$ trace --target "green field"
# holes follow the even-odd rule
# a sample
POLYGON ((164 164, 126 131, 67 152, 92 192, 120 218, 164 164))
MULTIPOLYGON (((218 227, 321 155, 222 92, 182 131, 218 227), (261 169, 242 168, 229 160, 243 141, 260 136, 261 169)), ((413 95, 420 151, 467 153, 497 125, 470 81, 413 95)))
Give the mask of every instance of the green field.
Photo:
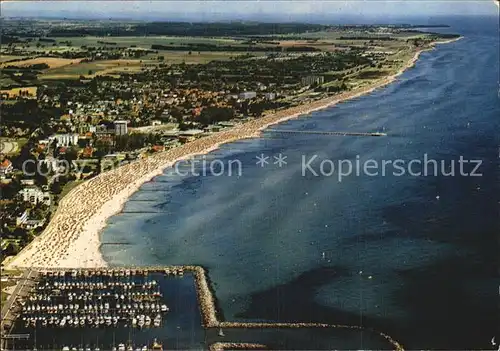
POLYGON ((152 44, 163 45, 175 45, 198 44, 223 45, 236 45, 241 43, 241 41, 227 38, 213 38, 191 37, 156 36, 134 37, 100 37, 87 36, 83 37, 51 38, 57 40, 58 47, 62 41, 70 41, 73 47, 78 46, 105 46, 111 48, 115 46, 122 46, 130 47, 134 45, 138 48, 143 48, 150 49, 152 44), (107 45, 102 43, 98 43, 98 41, 109 43, 116 43, 116 45, 107 45))
POLYGON ((57 37, 49 38, 56 40, 55 46, 54 43, 33 41, 20 44, 14 44, 13 46, 24 50, 42 53, 52 51, 81 51, 80 46, 95 47, 105 47, 111 49, 114 47, 124 47, 142 49, 151 49, 151 45, 171 45, 176 46, 192 44, 225 45, 240 46, 244 45, 242 41, 228 38, 181 37, 165 36, 129 37, 105 37, 83 36, 81 37, 57 37), (38 48, 37 44, 42 44, 38 48), (67 42, 71 43, 70 47, 67 42))
POLYGON ((86 77, 91 77, 97 75, 119 75, 122 73, 133 73, 145 69, 155 67, 162 63, 167 65, 184 63, 189 64, 197 64, 204 63, 215 60, 227 60, 241 53, 221 52, 204 52, 170 51, 159 51, 159 54, 149 54, 141 59, 130 59, 108 60, 97 61, 74 64, 46 70, 38 79, 77 79, 82 75, 86 77), (157 58, 162 55, 163 61, 157 58))

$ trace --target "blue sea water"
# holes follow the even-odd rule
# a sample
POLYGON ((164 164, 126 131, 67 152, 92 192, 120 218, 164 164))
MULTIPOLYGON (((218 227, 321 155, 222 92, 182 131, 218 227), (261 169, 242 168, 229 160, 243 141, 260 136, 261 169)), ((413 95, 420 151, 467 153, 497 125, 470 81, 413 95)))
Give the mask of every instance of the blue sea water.
POLYGON ((208 268, 222 312, 227 320, 319 321, 364 325, 385 331, 410 349, 474 349, 491 347, 490 339, 498 330, 497 286, 500 176, 498 165, 498 148, 500 136, 499 63, 499 33, 497 17, 455 17, 439 20, 452 26, 442 31, 462 34, 465 38, 422 54, 417 64, 392 84, 361 97, 278 125, 272 129, 323 131, 385 131, 388 137, 344 137, 264 132, 262 137, 228 144, 209 154, 206 159, 241 160, 242 176, 175 176, 169 171, 143 186, 127 203, 123 211, 110 219, 102 237, 103 242, 130 242, 127 246, 104 245, 101 252, 111 265, 199 264, 208 268), (350 175, 339 181, 337 172, 330 176, 302 175, 301 159, 318 155, 318 160, 375 160, 422 160, 425 156, 445 163, 447 169, 462 156, 465 160, 481 160, 480 177, 462 176, 394 176, 389 171, 386 176, 350 175), (256 166, 256 155, 270 155, 271 164, 264 167, 256 166), (286 156, 287 164, 280 168, 271 161, 280 153, 286 156))

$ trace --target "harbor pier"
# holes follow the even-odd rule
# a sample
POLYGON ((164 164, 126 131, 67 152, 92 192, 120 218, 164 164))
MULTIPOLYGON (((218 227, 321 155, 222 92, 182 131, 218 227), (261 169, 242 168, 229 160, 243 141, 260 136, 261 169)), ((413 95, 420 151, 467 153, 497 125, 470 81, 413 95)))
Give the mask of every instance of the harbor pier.
POLYGON ((269 133, 290 134, 306 134, 313 135, 336 136, 373 136, 378 137, 383 136, 387 136, 387 134, 382 132, 356 132, 334 131, 322 131, 300 130, 268 129, 264 131, 269 133))

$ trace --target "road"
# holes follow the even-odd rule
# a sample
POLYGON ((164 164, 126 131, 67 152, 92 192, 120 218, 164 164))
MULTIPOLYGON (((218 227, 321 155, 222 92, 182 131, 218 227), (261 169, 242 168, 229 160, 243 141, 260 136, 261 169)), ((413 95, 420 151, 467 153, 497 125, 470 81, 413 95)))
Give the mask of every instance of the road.
POLYGON ((17 300, 18 294, 22 291, 34 272, 33 270, 29 269, 24 271, 15 288, 13 292, 9 297, 9 298, 4 305, 1 311, 1 321, 3 322, 8 320, 10 311, 14 304, 17 300))

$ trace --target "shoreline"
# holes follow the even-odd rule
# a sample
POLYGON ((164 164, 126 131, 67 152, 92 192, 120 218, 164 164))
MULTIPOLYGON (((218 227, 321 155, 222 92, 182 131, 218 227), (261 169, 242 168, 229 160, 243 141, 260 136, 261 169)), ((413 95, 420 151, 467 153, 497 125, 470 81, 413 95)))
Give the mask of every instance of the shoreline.
POLYGON ((105 227, 109 218, 121 211, 130 197, 145 183, 162 174, 165 169, 172 166, 175 162, 214 151, 224 144, 244 139, 258 137, 264 129, 291 119, 333 106, 341 102, 356 98, 372 92, 393 82, 408 69, 414 66, 422 52, 432 50, 436 45, 449 43, 463 38, 459 37, 450 40, 433 42, 430 47, 417 50, 413 56, 395 73, 362 87, 327 98, 273 113, 269 113, 260 118, 226 130, 196 140, 173 149, 154 154, 146 158, 103 173, 75 187, 61 200, 55 214, 43 232, 7 263, 6 268, 25 267, 33 266, 51 268, 61 267, 72 268, 99 268, 108 266, 100 250, 102 231, 105 227))

